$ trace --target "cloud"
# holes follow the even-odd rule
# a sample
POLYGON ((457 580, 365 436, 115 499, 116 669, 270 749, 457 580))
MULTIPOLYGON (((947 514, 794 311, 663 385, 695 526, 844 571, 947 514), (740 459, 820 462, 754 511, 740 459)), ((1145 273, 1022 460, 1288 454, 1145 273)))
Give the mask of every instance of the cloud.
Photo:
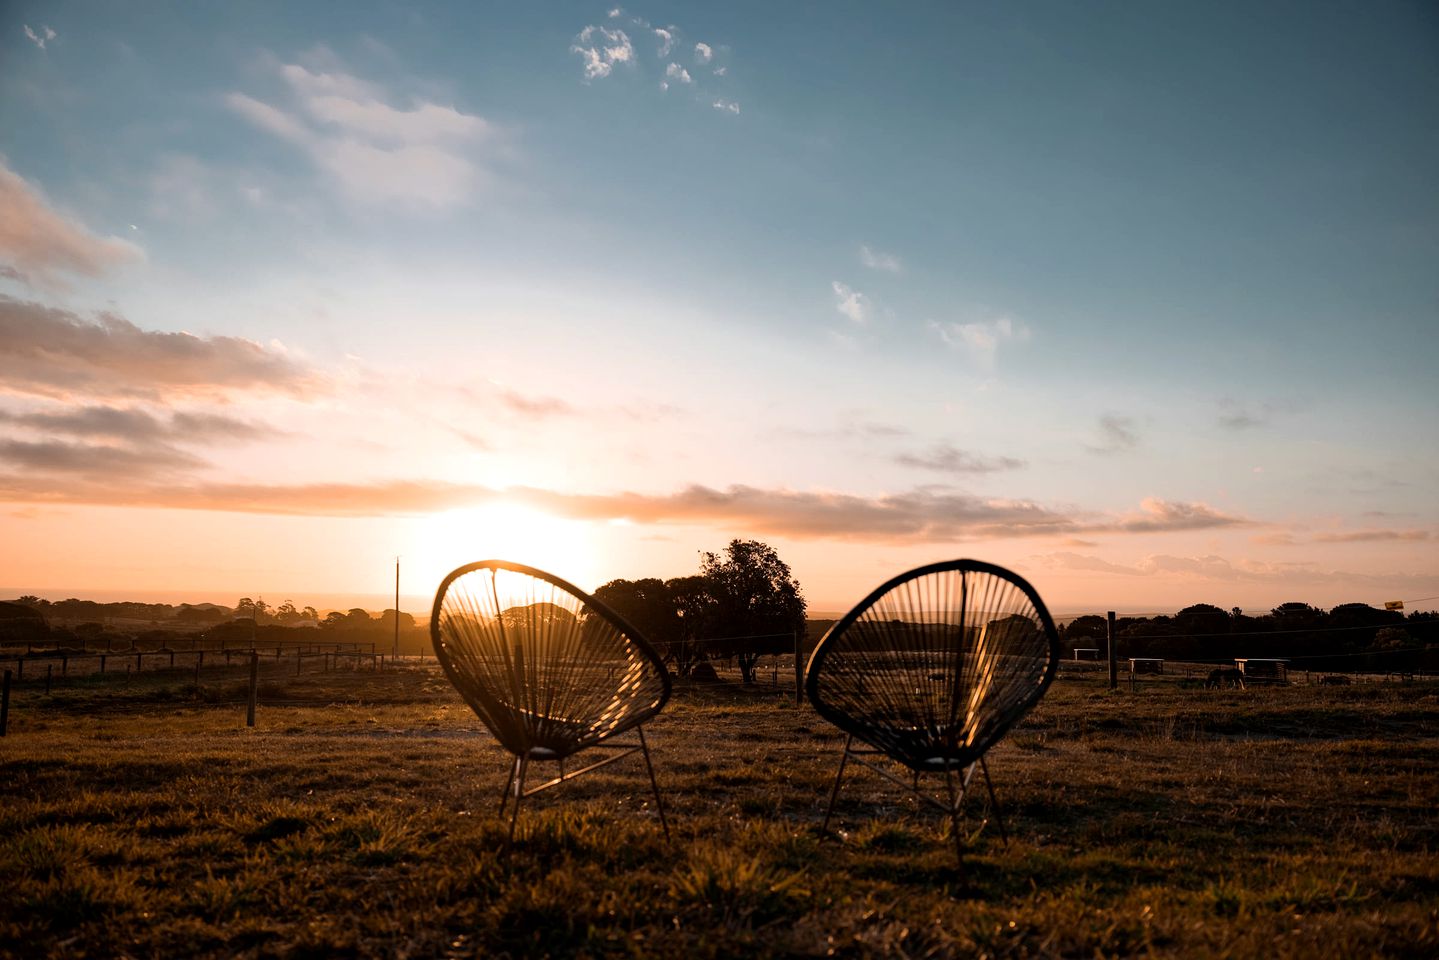
POLYGON ((1111 455, 1134 449, 1140 442, 1135 419, 1115 414, 1103 414, 1099 420, 1100 442, 1095 445, 1085 445, 1090 452, 1101 455, 1111 455))
POLYGON ((695 43, 695 58, 697 63, 702 64, 708 64, 713 58, 713 51, 712 47, 704 43, 695 43))
POLYGON ((206 462, 187 452, 162 444, 152 444, 141 447, 118 446, 50 440, 39 442, 0 438, 0 462, 27 471, 66 475, 90 476, 107 483, 137 477, 153 480, 157 474, 163 475, 205 466, 206 462))
POLYGON ((936 332, 942 341, 951 347, 967 354, 973 363, 985 369, 993 369, 1000 345, 1007 342, 1026 342, 1031 336, 1028 327, 1009 318, 1003 317, 990 321, 971 323, 941 323, 934 321, 929 322, 930 329, 936 332))
POLYGON ((615 64, 622 63, 632 63, 636 60, 634 48, 627 34, 621 29, 611 29, 602 26, 590 25, 583 29, 570 47, 570 52, 581 55, 585 82, 610 76, 615 64))
POLYGON ((23 26, 24 35, 41 50, 45 50, 47 42, 56 39, 58 35, 51 27, 42 25, 38 33, 27 24, 23 26))
POLYGON ((677 64, 672 62, 666 68, 665 75, 667 78, 683 84, 689 84, 692 82, 691 77, 687 70, 677 64))
POLYGON ((673 29, 656 28, 652 31, 660 39, 661 44, 657 51, 656 56, 663 58, 667 57, 673 48, 675 40, 675 34, 673 29))
POLYGON ((1414 542, 1431 540, 1429 532, 1422 530, 1363 530, 1359 531, 1317 534, 1312 538, 1317 543, 1391 542, 1396 541, 1414 542))
POLYGON ((49 396, 87 395, 92 396, 215 396, 240 391, 278 393, 302 396, 320 392, 326 385, 317 372, 287 355, 282 349, 231 336, 199 336, 185 332, 147 331, 116 315, 105 312, 90 321, 68 311, 0 296, 0 392, 49 396))
POLYGON ((62 274, 96 277, 123 263, 143 259, 141 249, 116 237, 100 238, 53 210, 34 187, 13 171, 0 159, 0 259, 6 263, 6 274, 27 284, 50 288, 63 288, 62 274))
POLYGON ((849 286, 835 279, 832 283, 832 289, 837 299, 836 308, 840 313, 856 324, 866 324, 873 314, 873 304, 866 295, 849 287, 849 286))
POLYGON ((980 457, 947 444, 939 444, 924 454, 905 453, 894 456, 894 462, 904 466, 951 474, 982 474, 1022 468, 1027 465, 1025 461, 1009 457, 980 457))
POLYGON ((1139 512, 1122 517, 1116 525, 1116 529, 1126 532, 1157 532, 1180 531, 1251 525, 1252 521, 1224 514, 1203 503, 1190 503, 1176 502, 1150 497, 1141 501, 1139 512))
POLYGON ((863 265, 868 268, 893 273, 900 273, 904 269, 901 261, 894 255, 873 249, 865 244, 860 246, 860 258, 863 265))
POLYGON ((1313 564, 1274 564, 1255 561, 1234 562, 1216 555, 1185 557, 1159 554, 1147 556, 1130 565, 1109 562, 1098 557, 1067 552, 1057 552, 1033 558, 1039 563, 1051 569, 1195 582, 1251 583, 1303 589, 1324 585, 1344 587, 1359 591, 1365 589, 1403 589, 1426 590, 1435 586, 1434 575, 1389 574, 1375 575, 1323 569, 1313 564))
POLYGON ((1291 534, 1282 532, 1255 535, 1249 539, 1257 545, 1278 546, 1296 546, 1300 543, 1291 534))
POLYGON ((255 126, 297 147, 354 202, 434 210, 468 202, 494 175, 481 160, 492 161, 501 151, 501 133, 485 118, 414 97, 408 109, 392 106, 384 89, 341 70, 316 72, 298 64, 284 64, 277 69, 289 92, 291 104, 287 110, 235 91, 225 99, 229 108, 255 126))
POLYGON ((178 411, 162 418, 139 408, 120 408, 108 406, 82 405, 60 411, 19 413, 0 410, 0 422, 49 434, 104 438, 135 443, 172 442, 204 444, 255 440, 275 436, 278 432, 266 426, 220 414, 178 411))
POLYGON ((905 493, 864 496, 828 491, 798 491, 734 485, 723 490, 695 484, 669 494, 636 493, 580 494, 524 487, 500 489, 473 484, 418 480, 282 485, 207 483, 51 483, 13 474, 0 476, 0 500, 147 506, 267 514, 352 517, 422 514, 501 501, 524 504, 558 517, 599 522, 622 521, 652 525, 708 525, 769 536, 872 542, 907 543, 1063 535, 1089 531, 1123 531, 1124 526, 1113 518, 1047 507, 1032 501, 981 497, 939 488, 918 488, 905 493))
POLYGON ((501 403, 511 411, 526 417, 538 419, 560 416, 574 416, 579 412, 570 404, 562 399, 551 397, 528 397, 511 390, 502 390, 499 395, 501 403))
POLYGON ((714 101, 712 105, 714 109, 734 115, 740 114, 741 110, 740 106, 737 102, 726 100, 722 98, 714 101))

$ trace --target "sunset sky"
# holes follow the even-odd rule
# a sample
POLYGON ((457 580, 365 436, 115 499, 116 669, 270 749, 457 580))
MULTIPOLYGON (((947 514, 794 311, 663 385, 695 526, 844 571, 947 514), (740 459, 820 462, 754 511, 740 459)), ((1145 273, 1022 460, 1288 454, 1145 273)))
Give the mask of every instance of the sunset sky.
POLYGON ((682 576, 733 537, 764 539, 791 565, 814 611, 843 610, 888 576, 928 560, 967 556, 1011 566, 1030 578, 1055 612, 1168 611, 1199 601, 1263 612, 1284 601, 1439 604, 1439 22, 1430 4, 651 4, 11 3, 0 20, 0 595, 231 602, 242 595, 303 604, 384 606, 400 554, 406 609, 423 610, 449 568, 490 555, 534 563, 589 588, 615 577, 682 576))

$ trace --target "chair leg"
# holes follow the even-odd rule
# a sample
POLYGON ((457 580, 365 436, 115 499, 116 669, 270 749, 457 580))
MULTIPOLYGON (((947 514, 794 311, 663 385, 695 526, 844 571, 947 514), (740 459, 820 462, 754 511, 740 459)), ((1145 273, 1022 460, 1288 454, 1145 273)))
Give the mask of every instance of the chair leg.
POLYGON ((952 767, 945 767, 945 779, 949 800, 952 838, 954 842, 958 866, 961 876, 964 872, 963 856, 964 848, 960 820, 960 798, 956 791, 954 780, 954 771, 952 767))
POLYGON ((514 761, 510 766, 507 782, 503 790, 501 800, 498 816, 503 816, 506 808, 510 791, 514 782, 515 774, 520 760, 517 756, 514 761))
POLYGON ((842 778, 848 758, 853 737, 850 734, 847 738, 838 771, 833 785, 829 802, 821 828, 821 833, 826 832, 837 798, 842 778))
POLYGON ((507 843, 507 847, 512 844, 516 823, 524 793, 524 783, 527 770, 527 757, 520 757, 517 762, 516 786, 515 791, 515 804, 512 812, 507 843))
POLYGON ((993 809, 994 809, 996 821, 1003 843, 1008 846, 1008 837, 1002 813, 1002 809, 999 802, 984 758, 981 756, 980 761, 981 769, 983 773, 993 809))
POLYGON ((643 755, 651 783, 656 803, 656 807, 661 821, 663 831, 667 841, 671 838, 668 828, 664 808, 644 734, 642 728, 637 728, 643 755))

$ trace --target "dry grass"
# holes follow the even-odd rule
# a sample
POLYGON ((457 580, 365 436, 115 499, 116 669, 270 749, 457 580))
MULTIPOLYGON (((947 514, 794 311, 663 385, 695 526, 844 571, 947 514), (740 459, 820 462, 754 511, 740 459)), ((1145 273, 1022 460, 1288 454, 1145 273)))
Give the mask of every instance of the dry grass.
POLYGON ((47 699, 31 688, 18 695, 0 767, 0 954, 23 956, 993 956, 1433 956, 1439 953, 1439 826, 1439 690, 1429 685, 1207 692, 1162 682, 1114 695, 1084 677, 1062 679, 1032 716, 990 755, 1012 835, 1006 848, 991 827, 974 843, 964 876, 957 872, 943 822, 873 774, 848 776, 837 815, 838 837, 817 833, 842 739, 810 710, 727 685, 682 691, 649 730, 675 841, 663 841, 640 761, 630 759, 529 802, 508 859, 496 806, 507 760, 435 673, 417 670, 268 680, 267 693, 317 706, 262 706, 257 729, 244 729, 236 679, 197 691, 177 676, 83 681, 47 699))

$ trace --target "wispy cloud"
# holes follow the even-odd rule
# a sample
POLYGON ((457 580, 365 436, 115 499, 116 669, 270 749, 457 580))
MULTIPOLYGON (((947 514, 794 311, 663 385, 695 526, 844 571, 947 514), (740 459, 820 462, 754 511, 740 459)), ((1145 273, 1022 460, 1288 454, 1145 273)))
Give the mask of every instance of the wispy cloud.
POLYGON ((99 237, 53 210, 37 189, 9 168, 0 157, 0 261, 8 265, 10 276, 34 286, 52 289, 64 287, 64 274, 96 277, 121 264, 143 259, 143 252, 131 243, 115 237, 99 237))
POLYGON ((1398 541, 1411 542, 1427 541, 1431 539, 1430 532, 1423 530, 1361 530, 1354 531, 1316 534, 1313 538, 1314 542, 1329 543, 1392 542, 1398 541))
POLYGON ((1325 569, 1310 563, 1268 563, 1257 561, 1233 561, 1214 554, 1199 556, 1149 555, 1132 564, 1115 563, 1095 556, 1066 552, 1044 554, 1033 559, 1050 569, 1108 574, 1123 577, 1163 579, 1184 582, 1228 584, 1247 583, 1304 589, 1324 585, 1347 587, 1358 593, 1375 589, 1428 590, 1435 587, 1436 579, 1433 575, 1395 574, 1364 574, 1325 569))
POLYGON ((1140 439, 1136 422, 1133 418, 1110 413, 1101 416, 1098 423, 1099 439, 1096 444, 1085 445, 1090 452, 1101 455, 1113 455, 1129 451, 1138 446, 1140 439))
POLYGON ((838 312, 856 324, 865 324, 872 317, 874 310, 871 300, 863 293, 852 288, 840 281, 836 280, 832 282, 832 290, 836 298, 836 308, 838 312))
POLYGON ((314 70, 298 64, 282 64, 277 71, 288 89, 291 104, 285 109, 236 91, 225 98, 230 109, 257 127, 301 149, 352 201, 434 211, 470 201, 495 174, 487 164, 503 152, 500 132, 484 118, 421 98, 412 98, 408 108, 395 107, 387 90, 340 69, 314 70))
POLYGON ((586 494, 531 488, 498 489, 479 485, 417 480, 287 485, 198 483, 155 486, 138 483, 49 484, 16 475, 0 476, 0 499, 18 502, 56 502, 143 505, 238 512, 325 516, 371 516, 421 514, 499 501, 518 502, 562 518, 595 521, 623 521, 654 525, 711 525, 769 536, 902 543, 1065 535, 1088 532, 1136 532, 1120 518, 1044 506, 1033 501, 980 497, 942 489, 920 488, 905 493, 867 496, 825 491, 798 491, 734 485, 724 489, 693 485, 669 494, 624 493, 586 494))
POLYGON ((174 411, 163 417, 142 409, 93 405, 81 405, 53 411, 15 412, 0 410, 0 422, 48 434, 60 434, 83 437, 96 437, 129 442, 151 442, 158 441, 206 444, 255 440, 277 436, 279 432, 267 426, 221 414, 206 412, 174 411))
POLYGON ((865 267, 891 273, 899 273, 903 271, 903 265, 899 258, 891 254, 876 250, 867 245, 860 245, 860 260, 865 267))
POLYGON ((900 465, 949 474, 984 474, 1017 469, 1027 466, 1026 461, 1010 457, 983 457, 960 449, 948 444, 938 444, 925 453, 900 453, 893 458, 894 462, 900 465))
POLYGON ((47 42, 54 40, 59 35, 50 27, 42 24, 37 32, 27 24, 23 26, 24 36, 41 50, 45 50, 47 42))
POLYGON ((713 49, 710 45, 701 42, 694 45, 696 63, 703 64, 708 64, 713 58, 714 54, 713 49))
POLYGON ((631 64, 635 62, 635 52, 632 42, 624 30, 589 24, 576 37, 570 48, 570 52, 581 56, 585 83, 608 77, 612 72, 616 64, 631 64))
POLYGON ((1112 528, 1119 531, 1139 533, 1181 531, 1251 525, 1251 521, 1223 513, 1203 503, 1178 502, 1151 497, 1142 500, 1138 512, 1123 516, 1112 528))
POLYGON ((26 471, 38 472, 45 475, 88 476, 104 482, 117 482, 137 478, 153 481, 164 476, 180 474, 206 465, 205 461, 192 454, 165 444, 153 443, 138 447, 68 442, 55 440, 31 441, 0 438, 0 463, 26 471))
POLYGON ((528 418, 540 419, 560 416, 564 417, 575 416, 578 412, 571 404, 559 398, 543 396, 527 396, 506 388, 499 393, 500 402, 512 412, 528 418))
POLYGON ((668 57, 675 44, 675 35, 673 29, 658 28, 654 28, 653 32, 660 41, 660 44, 655 55, 662 59, 668 57))
POLYGON ((677 64, 672 62, 667 67, 665 73, 666 78, 684 84, 690 84, 692 81, 690 74, 686 69, 677 64))
POLYGON ((714 101, 712 105, 714 109, 734 115, 741 114, 741 108, 739 103, 721 98, 714 101))
POLYGON ((931 320, 928 327, 937 334, 943 342, 952 348, 967 355, 975 365, 984 369, 994 369, 1001 344, 1028 341, 1031 337, 1029 327, 1005 316, 991 321, 967 323, 941 323, 931 320))
POLYGON ((144 330, 115 314, 103 313, 91 321, 68 311, 0 296, 0 392, 48 396, 220 396, 237 391, 311 395, 325 389, 324 377, 277 345, 267 346, 236 337, 144 330))

